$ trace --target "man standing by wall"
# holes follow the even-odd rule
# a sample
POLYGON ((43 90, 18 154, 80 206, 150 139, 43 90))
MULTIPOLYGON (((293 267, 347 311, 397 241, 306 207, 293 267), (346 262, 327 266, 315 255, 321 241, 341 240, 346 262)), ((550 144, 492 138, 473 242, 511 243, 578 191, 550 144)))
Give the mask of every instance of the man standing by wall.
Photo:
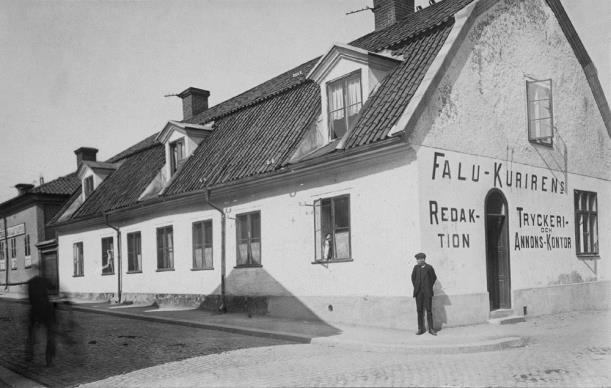
POLYGON ((412 282, 414 289, 413 296, 416 300, 418 319, 418 330, 417 335, 424 334, 426 331, 424 323, 424 312, 426 308, 428 330, 431 335, 437 335, 437 334, 433 327, 432 304, 433 290, 433 286, 437 278, 433 267, 425 262, 426 256, 424 253, 420 252, 415 255, 417 262, 412 271, 412 282))

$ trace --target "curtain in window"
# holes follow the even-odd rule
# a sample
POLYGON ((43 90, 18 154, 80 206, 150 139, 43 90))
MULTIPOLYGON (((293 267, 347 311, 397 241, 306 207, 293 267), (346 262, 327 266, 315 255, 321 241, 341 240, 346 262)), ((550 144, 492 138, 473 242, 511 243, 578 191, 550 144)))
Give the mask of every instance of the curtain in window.
POLYGON ((329 85, 329 109, 331 116, 332 121, 339 120, 344 118, 344 98, 343 94, 342 83, 334 83, 329 85))
POLYGON ((360 111, 361 103, 361 92, 360 77, 353 77, 347 80, 347 108, 349 117, 356 115, 360 111))

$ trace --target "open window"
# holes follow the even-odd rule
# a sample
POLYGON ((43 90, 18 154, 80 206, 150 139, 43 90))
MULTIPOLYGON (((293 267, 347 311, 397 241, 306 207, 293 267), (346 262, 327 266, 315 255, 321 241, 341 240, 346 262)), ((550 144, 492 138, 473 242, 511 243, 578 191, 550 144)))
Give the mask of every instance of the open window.
POLYGON ((350 201, 349 194, 340 196, 315 200, 314 207, 315 235, 315 262, 344 261, 352 260, 351 253, 350 201))
POLYGON ((327 93, 329 128, 329 140, 339 139, 354 126, 362 105, 361 71, 358 70, 345 76, 327 83, 327 93))
POLYGON ((170 143, 170 160, 171 164, 170 167, 172 175, 181 167, 185 160, 185 142, 183 137, 177 140, 170 143))
POLYGON ((552 91, 552 79, 537 81, 526 81, 527 92, 528 118, 528 133, 529 141, 539 144, 553 146, 553 114, 552 91))

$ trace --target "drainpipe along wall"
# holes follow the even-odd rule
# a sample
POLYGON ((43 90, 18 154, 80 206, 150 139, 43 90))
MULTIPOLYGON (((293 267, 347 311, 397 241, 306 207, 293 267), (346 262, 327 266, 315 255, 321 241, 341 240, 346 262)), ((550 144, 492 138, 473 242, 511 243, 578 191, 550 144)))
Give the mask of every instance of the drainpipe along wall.
POLYGON ((122 252, 121 245, 121 233, 119 228, 110 224, 108 221, 109 215, 104 213, 104 223, 109 227, 116 231, 117 235, 117 283, 118 281, 117 288, 117 303, 121 303, 122 291, 122 267, 121 250, 122 252))
POLYGON ((5 270, 6 274, 5 285, 5 290, 8 290, 9 286, 9 270, 8 253, 9 255, 8 249, 8 245, 7 222, 6 218, 3 218, 4 238, 5 244, 4 242, 5 253, 4 251, 5 270))
POLYGON ((210 196, 210 190, 206 189, 205 192, 205 200, 207 204, 216 210, 221 214, 221 305, 218 309, 223 312, 226 312, 225 289, 226 263, 226 215, 222 208, 218 206, 209 200, 210 196))

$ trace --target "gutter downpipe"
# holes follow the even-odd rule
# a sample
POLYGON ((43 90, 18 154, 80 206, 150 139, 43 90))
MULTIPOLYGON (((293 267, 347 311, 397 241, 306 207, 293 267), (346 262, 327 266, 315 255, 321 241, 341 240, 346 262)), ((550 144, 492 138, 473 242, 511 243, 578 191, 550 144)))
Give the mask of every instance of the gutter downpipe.
POLYGON ((122 271, 121 248, 121 233, 118 227, 109 224, 108 219, 109 217, 107 213, 104 213, 104 223, 109 227, 116 231, 117 235, 117 279, 118 283, 117 296, 117 303, 121 303, 122 291, 122 271))
POLYGON ((3 217, 4 239, 4 246, 5 250, 4 254, 5 268, 6 275, 5 286, 5 290, 7 290, 8 292, 9 286, 9 264, 8 259, 9 255, 8 246, 9 239, 8 241, 7 226, 7 222, 6 217, 3 217))
POLYGON ((219 306, 219 311, 226 312, 225 284, 226 270, 226 215, 222 208, 210 201, 210 190, 206 188, 204 193, 207 204, 216 210, 221 214, 221 306, 219 306))

